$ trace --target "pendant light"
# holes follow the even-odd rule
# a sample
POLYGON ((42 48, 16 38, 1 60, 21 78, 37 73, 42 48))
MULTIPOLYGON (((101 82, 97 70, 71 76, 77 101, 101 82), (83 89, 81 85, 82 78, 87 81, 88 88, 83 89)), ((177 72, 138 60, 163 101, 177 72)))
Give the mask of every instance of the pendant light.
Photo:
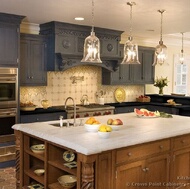
POLYGON ((181 35, 182 33, 182 47, 181 52, 179 57, 179 61, 182 65, 184 62, 184 56, 183 43, 183 39, 184 33, 182 31, 181 35))
POLYGON ((137 4, 134 2, 127 2, 127 5, 131 6, 130 7, 130 35, 124 46, 124 57, 121 63, 122 64, 140 64, 139 60, 138 59, 138 46, 137 44, 133 44, 132 29, 132 7, 137 4))
POLYGON ((161 37, 160 38, 159 45, 156 46, 154 60, 153 66, 158 65, 156 64, 163 65, 166 59, 167 55, 167 47, 163 44, 162 37, 162 27, 163 17, 163 13, 166 11, 164 10, 158 10, 159 13, 161 13, 161 27, 160 31, 161 31, 160 33, 161 37))
POLYGON ((102 63, 101 59, 100 58, 100 43, 99 39, 95 36, 94 27, 94 0, 92 0, 92 28, 90 36, 88 36, 85 40, 84 44, 84 48, 83 59, 80 61, 83 62, 98 63, 102 63))

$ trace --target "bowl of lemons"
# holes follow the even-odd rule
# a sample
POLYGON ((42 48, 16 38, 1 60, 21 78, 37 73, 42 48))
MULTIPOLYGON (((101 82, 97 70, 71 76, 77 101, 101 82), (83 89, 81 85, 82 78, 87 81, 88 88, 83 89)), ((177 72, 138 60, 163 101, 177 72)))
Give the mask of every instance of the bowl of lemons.
POLYGON ((112 131, 112 128, 110 126, 104 124, 100 125, 100 126, 98 130, 98 133, 99 137, 104 139, 109 138, 112 131))

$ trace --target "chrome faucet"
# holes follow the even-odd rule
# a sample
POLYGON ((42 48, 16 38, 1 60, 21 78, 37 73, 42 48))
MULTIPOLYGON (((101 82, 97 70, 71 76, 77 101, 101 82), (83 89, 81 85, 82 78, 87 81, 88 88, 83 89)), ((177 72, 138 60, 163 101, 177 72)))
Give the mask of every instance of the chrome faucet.
POLYGON ((76 105, 73 98, 72 97, 68 97, 65 102, 65 111, 67 107, 67 102, 69 99, 73 101, 74 111, 74 121, 73 126, 76 126, 76 105))

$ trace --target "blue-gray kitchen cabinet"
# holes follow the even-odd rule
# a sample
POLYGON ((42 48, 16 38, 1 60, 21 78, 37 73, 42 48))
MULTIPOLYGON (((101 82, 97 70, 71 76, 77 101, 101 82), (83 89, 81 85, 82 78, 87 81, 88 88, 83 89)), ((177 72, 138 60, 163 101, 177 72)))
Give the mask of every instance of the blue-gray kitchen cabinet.
POLYGON ((47 73, 46 69, 47 55, 47 43, 46 38, 45 36, 29 34, 21 34, 20 47, 20 64, 21 64, 20 68, 21 78, 20 76, 21 86, 43 86, 47 85, 47 73))
POLYGON ((3 13, 0 13, 0 66, 7 67, 18 67, 19 65, 19 48, 20 30, 20 24, 24 16, 15 15, 3 13))

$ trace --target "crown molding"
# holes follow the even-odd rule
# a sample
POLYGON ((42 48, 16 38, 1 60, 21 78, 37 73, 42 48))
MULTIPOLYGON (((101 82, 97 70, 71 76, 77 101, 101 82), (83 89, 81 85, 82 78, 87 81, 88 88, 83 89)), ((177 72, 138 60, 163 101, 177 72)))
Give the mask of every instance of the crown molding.
POLYGON ((21 33, 37 34, 39 34, 39 29, 40 31, 39 24, 32 23, 26 22, 22 22, 20 26, 20 29, 21 33))

